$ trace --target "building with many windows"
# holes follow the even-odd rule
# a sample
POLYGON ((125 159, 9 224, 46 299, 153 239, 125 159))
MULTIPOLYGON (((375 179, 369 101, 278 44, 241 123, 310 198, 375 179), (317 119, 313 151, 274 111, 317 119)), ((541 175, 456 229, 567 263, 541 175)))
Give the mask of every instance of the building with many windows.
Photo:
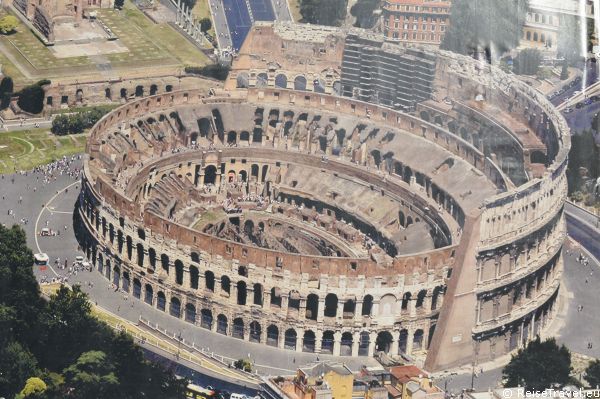
POLYGON ((562 30, 567 34, 566 28, 569 17, 578 18, 584 13, 589 19, 594 17, 593 2, 589 0, 582 2, 579 0, 530 0, 523 31, 521 47, 537 48, 551 52, 556 52, 558 48, 559 35, 562 30))
POLYGON ((387 38, 405 42, 430 44, 438 46, 441 42, 449 22, 449 16, 451 4, 450 1, 442 0, 385 0, 382 7, 383 28, 384 34, 387 38))

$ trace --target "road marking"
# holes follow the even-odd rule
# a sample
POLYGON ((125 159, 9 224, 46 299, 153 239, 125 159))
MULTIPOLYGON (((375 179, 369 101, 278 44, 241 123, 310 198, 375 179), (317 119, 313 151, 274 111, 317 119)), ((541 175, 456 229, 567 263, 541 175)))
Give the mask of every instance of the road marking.
MULTIPOLYGON (((80 183, 79 181, 75 181, 57 192, 45 205, 39 213, 35 223, 34 232, 35 243, 38 251, 38 253, 42 253, 39 243, 38 236, 38 225, 43 212, 47 210, 46 207, 53 202, 56 198, 58 196, 64 191, 73 186, 80 183)), ((48 265, 53 273, 58 277, 59 275, 54 269, 49 259, 48 265)))

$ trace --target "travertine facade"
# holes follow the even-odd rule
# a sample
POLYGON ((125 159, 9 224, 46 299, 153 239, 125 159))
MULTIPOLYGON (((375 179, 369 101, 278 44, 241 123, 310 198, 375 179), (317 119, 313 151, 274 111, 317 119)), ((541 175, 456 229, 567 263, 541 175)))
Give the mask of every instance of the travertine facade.
POLYGON ((136 99, 108 114, 92 129, 78 213, 80 241, 99 271, 120 287, 161 310, 215 332, 284 349, 341 355, 370 356, 379 351, 422 359, 429 370, 489 360, 523 345, 544 327, 553 314, 562 268, 560 252, 565 233, 562 209, 566 193, 565 167, 570 141, 565 121, 541 95, 500 71, 462 56, 436 51, 434 91, 446 101, 427 100, 411 114, 352 99, 311 92, 263 87, 208 94, 203 90, 182 90, 136 99), (491 142, 485 134, 490 126, 502 140, 491 142))

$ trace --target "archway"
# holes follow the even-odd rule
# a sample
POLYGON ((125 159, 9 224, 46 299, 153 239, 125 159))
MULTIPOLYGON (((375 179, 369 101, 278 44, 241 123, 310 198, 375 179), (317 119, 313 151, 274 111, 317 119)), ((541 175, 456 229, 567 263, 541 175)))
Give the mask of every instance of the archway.
POLYGON ((360 334, 359 342, 358 355, 361 356, 368 356, 369 347, 370 343, 370 336, 368 332, 363 330, 360 334))
POLYGON ((145 288, 144 302, 150 305, 152 305, 153 299, 153 289, 151 285, 146 283, 145 288))
POLYGON ((375 348, 377 352, 380 352, 389 353, 393 339, 393 338, 390 332, 386 331, 382 331, 378 333, 376 341, 376 346, 375 348))
POLYGON ((318 78, 313 81, 313 91, 317 93, 325 93, 325 83, 322 79, 318 78))
POLYGON ((333 354, 334 340, 334 332, 330 330, 323 332, 321 347, 321 353, 329 354, 333 354))
POLYGON ((240 305, 246 305, 247 293, 247 286, 245 282, 241 280, 237 282, 237 304, 240 305))
POLYGON ((133 296, 138 299, 142 298, 141 297, 141 283, 139 279, 135 278, 134 277, 133 284, 133 296))
POLYGON ((261 88, 267 87, 268 83, 268 77, 267 73, 260 73, 257 75, 256 82, 256 87, 261 88))
POLYGON ((123 274, 122 283, 122 290, 126 292, 129 292, 130 280, 129 274, 128 272, 124 272, 123 274))
POLYGON ((415 331, 413 341, 413 352, 418 351, 423 349, 423 343, 424 331, 421 329, 419 329, 415 331))
POLYGON ((176 284, 181 285, 183 285, 183 281, 184 269, 183 263, 178 258, 175 262, 176 282, 176 284))
POLYGON ((176 297, 172 297, 171 300, 170 307, 169 311, 171 316, 173 316, 179 318, 181 317, 181 301, 176 297))
POLYGON ((261 333, 262 332, 261 325, 256 321, 252 321, 249 326, 250 329, 249 334, 249 338, 250 342, 255 342, 260 343, 261 333))
POLYGON ((338 299, 336 295, 334 294, 328 294, 325 299, 325 303, 324 314, 325 317, 336 317, 337 311, 338 299))
POLYGON ((403 328, 400 332, 399 337, 399 344, 398 349, 399 353, 397 354, 405 354, 407 349, 408 337, 408 330, 404 329, 403 328))
POLYGON ((310 294, 307 296, 306 309, 306 319, 313 320, 317 320, 318 313, 319 299, 317 295, 315 294, 310 294))
POLYGON ((228 295, 230 294, 231 282, 228 276, 222 276, 221 279, 221 291, 227 293, 228 295))
POLYGON ((217 332, 224 335, 227 335, 228 321, 226 316, 220 313, 217 317, 217 332))
POLYGON ((307 87, 307 81, 305 77, 301 75, 299 76, 297 76, 294 81, 294 90, 305 91, 307 87))
POLYGON ((275 78, 275 87, 277 87, 285 89, 287 88, 287 76, 283 74, 277 74, 275 78))
POLYGON ((253 303, 256 305, 262 306, 263 304, 263 289, 261 284, 260 283, 256 283, 253 287, 253 303))
POLYGON ((249 86, 249 76, 247 73, 243 72, 237 75, 236 84, 237 84, 237 88, 248 88, 249 86))
POLYGON ((341 356, 352 356, 353 337, 351 332, 347 332, 343 333, 341 338, 340 353, 341 356))
POLYGON ((185 305, 185 321, 192 323, 195 323, 196 317, 196 309, 194 305, 189 303, 185 305))
POLYGON ((315 346, 316 338, 315 334, 312 330, 308 330, 304 332, 303 341, 303 349, 302 347, 303 352, 315 353, 315 346))
POLYGON ((158 309, 164 312, 166 309, 166 299, 165 294, 161 291, 160 290, 157 294, 157 309, 158 309))
POLYGON ((371 314, 373 302, 373 298, 371 295, 367 295, 363 298, 363 302, 361 311, 361 315, 364 316, 370 316, 371 314))
POLYGON ((206 271, 205 274, 205 282, 206 288, 210 291, 214 292, 215 288, 215 277, 213 272, 211 271, 206 271))
POLYGON ((243 339, 244 337, 244 323, 242 318, 238 318, 234 319, 233 324, 232 336, 235 338, 243 339))
POLYGON ((201 327, 208 329, 211 329, 212 327, 213 320, 212 313, 209 309, 202 309, 201 312, 201 327))
POLYGON ((207 185, 212 184, 213 186, 216 182, 217 170, 216 166, 212 165, 208 165, 205 169, 204 174, 205 172, 204 179, 204 184, 207 185))
POLYGON ((286 330, 284 337, 284 348, 287 349, 296 350, 296 348, 297 334, 295 330, 290 328, 290 329, 286 330))
POLYGON ((277 326, 273 325, 269 325, 267 329, 267 337, 266 341, 267 345, 271 346, 276 347, 278 346, 279 338, 279 330, 277 326))

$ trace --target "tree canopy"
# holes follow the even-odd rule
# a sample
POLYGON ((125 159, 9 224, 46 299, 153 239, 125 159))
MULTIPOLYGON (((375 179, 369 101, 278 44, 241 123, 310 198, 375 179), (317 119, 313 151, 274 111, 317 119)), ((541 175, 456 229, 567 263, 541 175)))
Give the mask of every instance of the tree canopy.
POLYGON ((571 355, 568 349, 563 345, 559 347, 554 338, 541 342, 539 336, 531 342, 524 349, 520 349, 516 354, 512 355, 511 361, 503 368, 503 376, 506 380, 505 387, 515 387, 520 386, 530 390, 537 390, 542 391, 557 384, 562 386, 566 384, 570 381, 571 362, 571 355))
POLYGON ((356 18, 355 26, 362 28, 369 29, 373 27, 377 21, 377 17, 374 12, 374 11, 378 9, 381 3, 380 0, 359 0, 351 7, 350 11, 351 15, 356 18))
POLYGON ((453 0, 451 10, 449 29, 445 33, 441 48, 463 54, 471 54, 478 51, 484 51, 495 58, 499 57, 507 51, 517 47, 522 36, 522 30, 528 5, 528 0, 508 0, 504 1, 490 0, 480 0, 476 2, 469 0, 453 0))
POLYGON ((519 52, 519 54, 515 57, 514 62, 513 69, 516 74, 523 75, 536 75, 543 59, 542 54, 539 50, 535 49, 528 48, 519 52))
POLYGON ((587 382, 592 389, 596 389, 596 388, 600 387, 600 359, 596 359, 591 361, 587 367, 585 371, 584 377, 587 382))
POLYGON ((569 153, 567 174, 569 194, 583 189, 584 182, 583 178, 585 174, 591 178, 596 178, 600 176, 600 152, 595 142, 594 132, 598 132, 600 125, 600 119, 597 115, 592 122, 593 130, 586 130, 571 137, 571 148, 569 153))
POLYGON ((178 380, 175 376, 158 365, 145 360, 140 348, 135 345, 131 337, 122 332, 117 334, 105 324, 93 317, 87 296, 77 285, 70 289, 63 286, 46 301, 41 298, 38 284, 33 274, 33 254, 26 245, 25 233, 18 225, 8 228, 0 225, 0 332, 0 391, 6 398, 22 398, 29 397, 49 399, 68 398, 121 398, 125 399, 150 398, 185 398, 185 380, 178 380), (46 387, 43 392, 39 379, 46 387))
POLYGON ((347 0, 301 0, 300 5, 300 13, 302 17, 302 22, 321 25, 336 26, 340 26, 346 17, 347 0))

